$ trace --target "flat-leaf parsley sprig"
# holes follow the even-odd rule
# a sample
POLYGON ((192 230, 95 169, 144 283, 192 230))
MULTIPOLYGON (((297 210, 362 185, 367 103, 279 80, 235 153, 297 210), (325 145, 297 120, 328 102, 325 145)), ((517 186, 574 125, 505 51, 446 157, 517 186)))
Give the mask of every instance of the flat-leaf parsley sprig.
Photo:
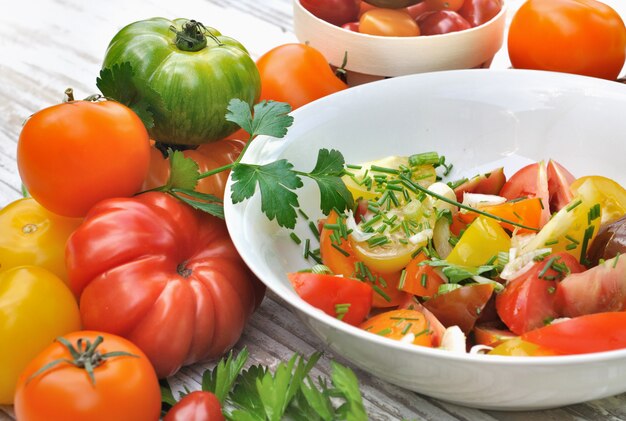
POLYGON ((334 208, 341 210, 352 209, 354 199, 341 178, 344 173, 344 157, 339 151, 324 149, 319 151, 315 167, 309 172, 297 171, 289 161, 282 159, 263 165, 243 163, 241 161, 248 147, 257 136, 264 135, 280 138, 284 137, 294 118, 288 114, 291 110, 289 104, 272 101, 264 101, 257 104, 251 109, 247 103, 239 99, 234 99, 229 102, 226 119, 238 125, 251 135, 239 157, 234 162, 200 174, 198 166, 192 159, 184 157, 183 152, 168 150, 171 172, 167 184, 154 190, 170 194, 196 208, 223 218, 223 208, 220 200, 215 196, 196 192, 195 188, 199 180, 231 169, 233 181, 231 195, 232 203, 239 203, 253 196, 258 187, 261 194, 261 210, 271 220, 275 219, 280 226, 293 229, 296 222, 299 205, 298 197, 295 191, 303 186, 302 177, 310 178, 317 183, 321 195, 320 208, 326 215, 334 208))

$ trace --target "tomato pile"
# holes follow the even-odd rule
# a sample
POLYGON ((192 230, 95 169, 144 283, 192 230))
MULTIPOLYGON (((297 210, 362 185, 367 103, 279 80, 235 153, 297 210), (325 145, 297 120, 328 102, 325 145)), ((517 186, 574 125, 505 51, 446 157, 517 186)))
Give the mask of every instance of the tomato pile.
POLYGON ((501 0, 426 0, 422 1, 382 0, 369 0, 365 1, 355 0, 301 0, 301 5, 314 15, 323 20, 348 30, 370 35, 404 37, 411 36, 437 35, 464 30, 481 25, 489 21, 499 13, 502 7, 501 0))
POLYGON ((626 302, 626 258, 619 256, 626 252, 626 190, 613 180, 599 176, 576 177, 554 160, 527 165, 507 179, 502 168, 475 177, 446 183, 438 181, 451 167, 436 153, 430 152, 404 157, 391 157, 358 165, 347 165, 344 180, 358 204, 353 210, 332 213, 319 223, 320 250, 308 254, 320 264, 288 276, 294 288, 304 300, 328 314, 377 335, 417 345, 464 352, 476 345, 496 355, 559 355, 626 348, 626 329, 622 323, 626 302), (588 330, 594 330, 594 344, 589 344, 588 330))

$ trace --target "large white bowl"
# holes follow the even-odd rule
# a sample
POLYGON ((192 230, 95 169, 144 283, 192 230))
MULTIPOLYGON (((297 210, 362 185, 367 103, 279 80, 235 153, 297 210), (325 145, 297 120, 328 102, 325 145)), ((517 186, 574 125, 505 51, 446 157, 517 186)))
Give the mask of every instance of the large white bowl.
POLYGON ((439 35, 410 37, 391 37, 370 35, 346 30, 317 18, 302 6, 299 0, 293 0, 294 22, 294 31, 299 41, 308 43, 320 51, 331 64, 338 67, 342 65, 345 53, 347 53, 347 70, 369 75, 384 76, 396 76, 435 71, 474 68, 490 62, 502 45, 506 18, 506 3, 503 3, 502 9, 494 18, 480 26, 466 30, 439 35))
MULTIPOLYGON (((554 157, 577 175, 603 174, 625 184, 624 160, 626 156, 626 86, 602 80, 554 73, 512 70, 470 70, 432 73, 395 78, 353 88, 319 100, 294 112, 295 122, 285 139, 257 138, 245 155, 244 162, 265 163, 281 158, 289 159, 297 169, 312 170, 319 148, 335 148, 343 152, 348 162, 355 163, 390 155, 436 150, 454 163, 456 174, 475 174, 474 168, 493 169, 499 161, 509 174, 528 161, 554 157)), ((225 207, 227 224, 235 244, 247 264, 269 288, 289 303, 304 323, 334 350, 362 368, 390 382, 439 399, 479 408, 516 410, 549 408, 605 397, 626 391, 626 350, 576 356, 524 358, 458 354, 404 344, 357 329, 323 313, 303 301, 292 289, 285 274, 309 266, 301 256, 301 251, 288 236, 289 232, 268 221, 260 210, 259 194, 239 205, 226 202, 225 207)), ((299 192, 301 208, 313 218, 320 217, 318 192, 314 184, 307 182, 299 192)), ((295 231, 302 238, 313 238, 305 221, 299 221, 295 231)))

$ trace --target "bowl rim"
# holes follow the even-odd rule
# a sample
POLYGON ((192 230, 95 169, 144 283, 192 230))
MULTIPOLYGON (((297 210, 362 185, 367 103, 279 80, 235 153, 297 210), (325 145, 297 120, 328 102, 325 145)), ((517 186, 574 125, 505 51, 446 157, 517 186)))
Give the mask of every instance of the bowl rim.
MULTIPOLYGON (((626 348, 622 349, 584 354, 530 357, 459 353, 409 344, 373 334, 341 321, 327 314, 304 301, 295 291, 280 287, 276 288, 274 277, 268 281, 264 280, 262 271, 253 264, 251 255, 245 252, 239 254, 252 272, 271 290, 295 310, 347 335, 355 336, 360 341, 373 342, 380 346, 422 357, 440 358, 449 361, 502 366, 538 367, 545 366, 569 366, 584 363, 602 363, 618 360, 626 359, 626 348)), ((305 114, 336 97, 349 96, 361 91, 388 84, 399 83, 406 79, 436 77, 462 77, 467 74, 487 79, 497 73, 506 77, 525 77, 556 78, 560 81, 579 83, 583 80, 587 89, 599 88, 604 89, 610 87, 613 94, 620 90, 626 97, 626 85, 611 81, 592 77, 545 71, 518 69, 460 69, 414 74, 391 78, 353 87, 319 99, 291 112, 296 122, 300 114, 305 114)), ((224 196, 225 219, 228 230, 237 251, 246 250, 246 244, 238 232, 244 232, 243 227, 235 215, 240 214, 251 204, 248 200, 234 205, 229 194, 224 196)), ((267 136, 259 136, 249 148, 243 162, 250 162, 249 157, 262 151, 266 140, 272 140, 267 136)), ((264 159, 275 159, 279 157, 284 148, 277 148, 264 159)), ((228 192, 233 182, 229 176, 225 188, 228 192)), ((286 147, 292 140, 287 137, 281 140, 286 147)))
POLYGON ((488 21, 480 25, 463 30, 443 34, 411 36, 387 36, 367 34, 359 32, 350 31, 319 18, 309 11, 301 4, 301 0, 292 0, 294 8, 298 8, 300 12, 307 16, 310 21, 315 21, 319 24, 333 30, 338 30, 348 34, 344 36, 350 37, 376 40, 375 42, 406 42, 409 40, 418 40, 433 39, 438 40, 457 37, 480 31, 490 26, 495 23, 507 13, 508 0, 501 0, 501 10, 488 21))

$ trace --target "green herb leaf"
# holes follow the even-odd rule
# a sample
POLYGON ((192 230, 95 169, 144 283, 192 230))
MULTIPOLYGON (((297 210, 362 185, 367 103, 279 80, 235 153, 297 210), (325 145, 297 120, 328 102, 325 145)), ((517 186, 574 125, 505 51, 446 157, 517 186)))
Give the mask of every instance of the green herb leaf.
POLYGON ((442 272, 448 279, 449 283, 456 283, 493 270, 497 267, 493 265, 484 265, 476 267, 457 265, 448 262, 444 260, 425 260, 419 264, 423 266, 425 265, 442 268, 442 272))
POLYGON ((160 94, 149 86, 147 82, 137 77, 130 62, 124 62, 101 70, 99 76, 96 80, 96 85, 101 92, 105 97, 113 99, 131 108, 140 118, 148 130, 154 127, 154 116, 165 111, 166 108, 160 94))
POLYGON ((227 401, 235 407, 232 411, 227 411, 230 420, 256 420, 265 421, 265 412, 263 408, 263 403, 260 398, 257 391, 256 380, 263 377, 268 371, 266 368, 259 365, 255 365, 246 370, 242 371, 236 381, 236 383, 227 401))
MULTIPOLYGON (((334 417, 334 410, 327 389, 320 379, 322 386, 322 391, 319 391, 310 378, 307 378, 307 382, 303 382, 300 390, 301 392, 301 396, 305 399, 306 403, 311 410, 313 410, 318 417, 325 421, 332 421, 334 417)), ((303 402, 298 401, 298 409, 303 412, 307 409, 303 402)), ((312 414, 308 414, 308 419, 313 419, 312 414)))
POLYGON ((249 105, 240 99, 235 98, 230 101, 227 109, 226 120, 230 121, 238 125, 252 136, 265 135, 281 138, 285 136, 288 128, 293 122, 293 118, 287 114, 291 111, 291 106, 286 103, 271 101, 262 101, 254 106, 254 116, 249 105))
POLYGON ((261 209, 271 221, 275 218, 279 225, 288 228, 294 228, 297 215, 295 209, 299 207, 298 196, 292 191, 303 185, 301 179, 293 170, 293 165, 284 159, 261 166, 246 164, 240 164, 234 167, 232 171, 233 182, 231 196, 233 203, 238 203, 251 197, 255 191, 258 182, 261 194, 261 209))
POLYGON ((159 381, 159 382, 161 393, 161 401, 166 404, 170 406, 174 406, 177 402, 177 401, 173 395, 173 393, 171 389, 171 387, 166 379, 163 379, 159 381))
POLYGON ((199 170, 199 166, 193 159, 185 157, 182 151, 172 151, 171 148, 168 152, 170 163, 170 176, 166 186, 170 189, 175 189, 194 190, 198 182, 199 170))
POLYGON ((216 396, 222 404, 230 392, 235 382, 248 358, 249 354, 245 347, 233 360, 233 351, 231 351, 226 359, 222 358, 213 370, 209 370, 205 371, 202 377, 202 390, 212 392, 216 396))
POLYGON ((315 180, 320 190, 321 198, 320 206, 324 214, 329 214, 332 209, 336 208, 340 210, 351 209, 355 206, 352 195, 341 178, 343 174, 345 161, 343 156, 339 151, 335 150, 320 149, 315 167, 308 175, 311 179, 315 180))
POLYGON ((367 421, 368 418, 364 407, 359 389, 359 383, 353 371, 332 360, 331 365, 332 372, 331 376, 333 384, 338 391, 339 391, 346 401, 338 410, 341 419, 349 421, 367 421))
MULTIPOLYGON (((224 209, 221 201, 217 202, 206 202, 199 200, 191 198, 186 197, 183 195, 171 192, 172 196, 184 202, 194 208, 205 212, 209 214, 217 217, 221 219, 225 219, 224 213, 224 209)), ((202 194, 194 191, 180 190, 180 189, 176 190, 187 195, 202 194)))

